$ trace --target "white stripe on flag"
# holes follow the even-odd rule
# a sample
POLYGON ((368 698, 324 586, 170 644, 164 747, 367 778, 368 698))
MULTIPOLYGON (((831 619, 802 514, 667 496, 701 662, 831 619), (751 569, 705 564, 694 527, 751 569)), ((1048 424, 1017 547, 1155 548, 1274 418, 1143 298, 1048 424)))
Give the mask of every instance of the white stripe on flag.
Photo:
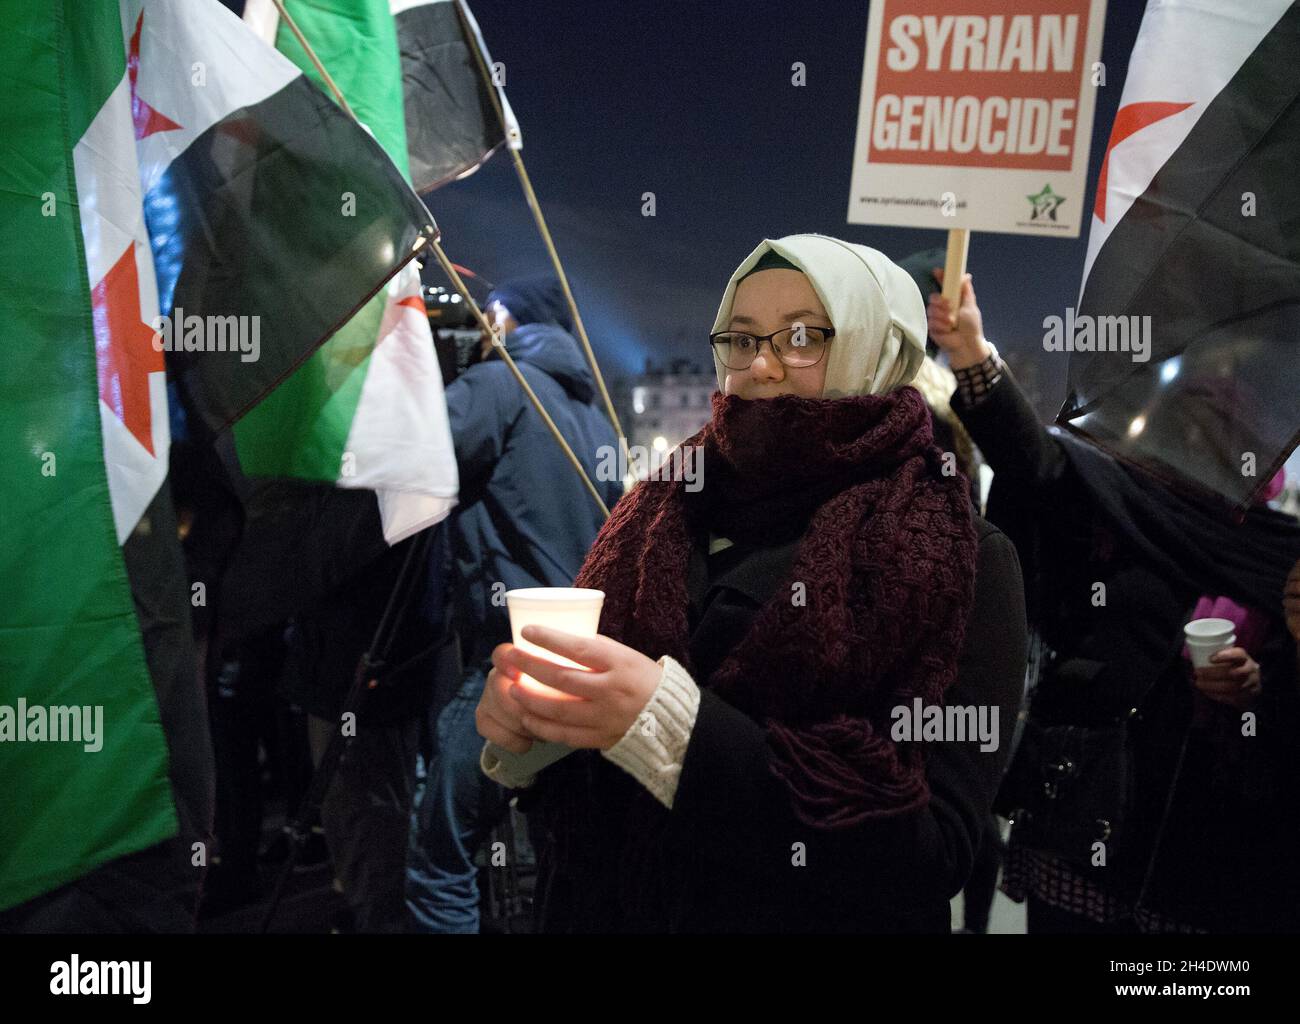
POLYGON ((419 273, 413 260, 388 285, 387 302, 377 344, 372 352, 345 449, 345 464, 355 471, 339 478, 340 486, 377 490, 386 539, 391 544, 444 518, 457 502, 458 476, 441 375, 420 288, 419 273))
MULTIPOLYGON (((128 78, 125 74, 72 151, 88 276, 87 289, 92 292, 131 246, 134 252, 140 322, 150 332, 159 307, 152 252, 143 216, 128 78)), ((128 537, 167 475, 170 437, 165 372, 150 372, 147 380, 152 454, 103 400, 99 401, 104 456, 118 544, 128 537)), ((106 369, 103 356, 97 360, 101 378, 106 369)), ((126 317, 135 311, 128 309, 114 312, 126 317)), ((97 346, 104 340, 97 335, 97 346)))
POLYGON ((1108 159, 1104 223, 1093 212, 1080 296, 1094 261, 1110 233, 1182 143, 1211 102, 1221 92, 1291 4, 1292 0, 1252 0, 1247 4, 1204 5, 1152 0, 1147 6, 1129 62, 1119 110, 1134 104, 1156 102, 1193 104, 1185 110, 1144 127, 1113 148, 1108 159))
POLYGON ((243 17, 245 24, 261 39, 270 46, 275 46, 280 19, 278 10, 275 6, 273 0, 246 0, 243 17))
POLYGON ((433 6, 434 4, 451 2, 451 0, 390 0, 390 12, 395 16, 409 9, 420 6, 433 6))
POLYGON ((214 0, 122 0, 124 40, 129 44, 142 8, 143 15, 137 95, 181 127, 152 134, 138 142, 140 174, 144 191, 149 191, 170 165, 200 135, 241 108, 253 105, 280 91, 302 72, 279 52, 262 42, 241 20, 214 0))

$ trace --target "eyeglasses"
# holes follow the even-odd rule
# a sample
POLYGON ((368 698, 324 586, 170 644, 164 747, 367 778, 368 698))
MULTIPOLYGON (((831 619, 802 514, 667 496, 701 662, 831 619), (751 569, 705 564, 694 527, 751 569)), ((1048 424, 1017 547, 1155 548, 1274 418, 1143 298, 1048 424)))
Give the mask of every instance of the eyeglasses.
POLYGON ((748 369, 765 341, 769 343, 778 360, 785 366, 798 368, 816 365, 823 357, 828 343, 835 334, 834 328, 797 325, 763 336, 727 331, 710 334, 710 342, 725 367, 732 370, 748 369))

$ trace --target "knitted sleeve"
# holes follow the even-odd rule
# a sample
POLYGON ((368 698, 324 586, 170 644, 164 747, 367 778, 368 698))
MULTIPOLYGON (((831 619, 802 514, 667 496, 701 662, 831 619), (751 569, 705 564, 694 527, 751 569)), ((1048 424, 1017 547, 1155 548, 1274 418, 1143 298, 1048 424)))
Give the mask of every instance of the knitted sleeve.
MULTIPOLYGON (((646 706, 619 742, 601 754, 629 773, 666 807, 671 809, 686 751, 698 712, 700 691, 693 679, 677 661, 666 655, 659 659, 661 674, 658 685, 646 706)), ((485 744, 480 756, 480 768, 489 778, 509 788, 529 788, 536 781, 536 772, 526 770, 523 757, 518 763, 494 754, 490 744, 485 744)))
POLYGON ((672 808, 684 760, 699 709, 700 691, 693 679, 677 661, 666 655, 658 660, 662 670, 658 686, 645 708, 618 743, 602 753, 609 760, 629 773, 666 807, 672 808))

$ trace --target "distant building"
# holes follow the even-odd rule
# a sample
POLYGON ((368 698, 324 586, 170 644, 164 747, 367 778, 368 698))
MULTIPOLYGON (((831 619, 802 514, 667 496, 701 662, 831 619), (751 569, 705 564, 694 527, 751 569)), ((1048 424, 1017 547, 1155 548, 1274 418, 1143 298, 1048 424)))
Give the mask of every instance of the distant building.
POLYGON ((638 479, 643 479, 661 464, 664 456, 680 443, 698 432, 711 419, 711 396, 717 389, 716 375, 711 367, 707 369, 688 360, 676 360, 667 367, 659 367, 649 362, 640 376, 622 380, 616 385, 613 396, 627 439, 632 461, 630 469, 638 479))

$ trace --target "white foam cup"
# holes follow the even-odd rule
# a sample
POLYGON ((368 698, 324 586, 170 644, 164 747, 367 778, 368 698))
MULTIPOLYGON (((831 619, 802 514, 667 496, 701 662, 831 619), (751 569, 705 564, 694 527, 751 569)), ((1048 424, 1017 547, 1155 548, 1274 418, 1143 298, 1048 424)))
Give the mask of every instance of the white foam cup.
MULTIPOLYGON (((513 643, 522 649, 547 660, 570 667, 584 667, 523 638, 522 631, 526 625, 538 625, 585 637, 596 636, 605 593, 598 590, 579 588, 548 587, 510 590, 505 595, 511 626, 513 643)), ((542 686, 535 679, 525 674, 521 678, 536 686, 542 686)))
POLYGON ((1222 639, 1214 639, 1208 640, 1187 638, 1187 644, 1193 666, 1199 668, 1208 667, 1213 664, 1210 659, 1215 653, 1233 646, 1236 642, 1236 635, 1231 633, 1222 639))
POLYGON ((1220 640, 1234 632, 1235 627, 1231 620, 1220 618, 1200 618, 1189 621, 1184 627, 1184 632, 1188 642, 1220 640))
MULTIPOLYGON (((551 588, 525 588, 507 591, 505 595, 514 644, 544 659, 571 667, 584 667, 521 637, 523 628, 528 625, 541 625, 584 637, 596 636, 605 593, 592 589, 555 587, 551 588)), ((486 745, 492 757, 506 764, 515 776, 532 775, 570 753, 572 748, 560 743, 538 741, 523 755, 514 754, 490 742, 486 745)), ((526 674, 521 674, 521 682, 551 693, 555 692, 526 674)))

